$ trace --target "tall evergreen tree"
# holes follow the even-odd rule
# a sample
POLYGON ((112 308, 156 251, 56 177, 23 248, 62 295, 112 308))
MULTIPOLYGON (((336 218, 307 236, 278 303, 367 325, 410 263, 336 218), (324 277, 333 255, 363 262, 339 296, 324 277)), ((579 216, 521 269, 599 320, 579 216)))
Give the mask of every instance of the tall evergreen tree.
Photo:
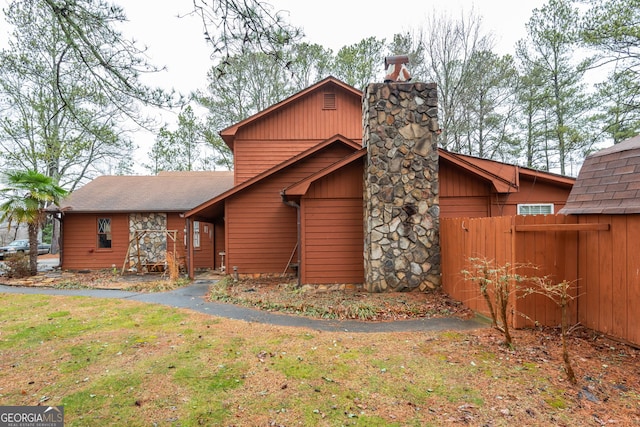
POLYGON ((292 87, 294 91, 299 91, 304 89, 333 73, 333 62, 334 56, 332 51, 317 44, 303 43, 292 45, 285 53, 286 62, 285 72, 290 78, 292 87))
POLYGON ((212 147, 210 142, 211 132, 196 116, 191 106, 186 106, 179 115, 176 130, 170 130, 167 125, 163 126, 158 133, 156 140, 148 154, 151 163, 142 165, 153 174, 157 174, 161 171, 185 171, 208 170, 214 169, 218 166, 223 166, 229 170, 233 165, 220 160, 219 155, 226 155, 226 151, 220 152, 221 147, 212 147))
POLYGON ((608 75, 608 80, 596 85, 599 97, 602 103, 602 110, 598 118, 602 124, 602 132, 616 144, 640 133, 640 88, 637 81, 638 75, 627 69, 616 69, 608 75))
POLYGON ((543 87, 544 107, 549 113, 545 119, 555 156, 561 174, 567 174, 567 168, 572 162, 582 160, 585 152, 590 149, 594 138, 585 132, 591 108, 583 79, 584 74, 590 63, 588 60, 577 63, 575 52, 578 46, 578 33, 576 24, 579 20, 577 11, 572 8, 570 0, 550 0, 547 4, 539 9, 535 9, 527 25, 528 38, 520 44, 519 57, 527 69, 538 67, 543 87))
MULTIPOLYGON (((516 131, 518 135, 513 155, 528 167, 550 171, 551 163, 548 135, 546 123, 546 97, 543 79, 543 72, 541 66, 536 62, 525 61, 521 68, 519 80, 519 86, 516 96, 516 101, 518 106, 517 115, 517 127, 516 131)), ((526 45, 520 48, 526 49, 526 45)))
POLYGON ((342 47, 336 54, 333 67, 335 77, 360 90, 364 91, 369 83, 376 82, 381 82, 384 75, 384 54, 385 40, 378 39, 374 37, 369 37, 355 44, 342 47))
POLYGON ((595 49, 597 53, 597 61, 594 67, 609 69, 608 80, 596 86, 604 106, 600 117, 603 123, 603 132, 616 143, 640 133, 640 0, 586 0, 581 2, 590 6, 581 21, 581 40, 588 47, 595 49))
MULTIPOLYGON (((68 28, 61 27, 56 15, 50 13, 51 0, 15 0, 5 11, 7 20, 14 27, 8 48, 0 51, 0 145, 5 169, 35 170, 53 178, 55 182, 72 190, 84 179, 103 172, 107 168, 127 162, 133 148, 121 124, 124 116, 140 118, 130 96, 108 83, 89 51, 80 48, 78 40, 69 39, 68 28)), ((112 28, 114 23, 125 18, 118 7, 109 8, 106 4, 86 0, 72 3, 68 6, 81 8, 92 20, 79 29, 95 46, 99 55, 109 57, 112 70, 124 78, 136 95, 147 100, 160 100, 142 85, 137 85, 137 77, 142 69, 148 69, 136 54, 142 51, 122 51, 121 34, 112 28)))
POLYGON ((513 136, 513 126, 516 108, 515 96, 518 86, 518 77, 512 57, 508 55, 501 57, 490 51, 477 51, 472 54, 469 60, 470 82, 463 92, 463 101, 461 108, 466 121, 465 125, 460 129, 466 129, 465 134, 466 145, 462 152, 484 158, 500 160, 509 160, 512 152, 513 136))
MULTIPOLYGON (((207 144, 212 150, 213 164, 231 169, 233 165, 232 153, 218 134, 219 131, 252 115, 280 101, 294 93, 295 89, 289 76, 291 71, 286 67, 281 67, 273 57, 261 52, 256 52, 226 59, 225 72, 220 74, 220 66, 215 66, 208 72, 208 86, 206 91, 198 91, 194 94, 194 98, 200 105, 208 110, 206 118, 202 127, 202 135, 207 144)), ((291 70, 296 70, 295 66, 290 66, 291 70)))

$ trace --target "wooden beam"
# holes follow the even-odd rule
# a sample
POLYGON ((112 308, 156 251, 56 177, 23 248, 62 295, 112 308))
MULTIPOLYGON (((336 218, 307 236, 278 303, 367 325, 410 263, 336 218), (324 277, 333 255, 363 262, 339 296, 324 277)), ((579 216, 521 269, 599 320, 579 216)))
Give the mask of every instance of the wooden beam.
POLYGON ((536 224, 528 225, 524 224, 520 225, 515 225, 515 232, 525 232, 566 231, 610 231, 610 223, 585 223, 583 224, 536 224))

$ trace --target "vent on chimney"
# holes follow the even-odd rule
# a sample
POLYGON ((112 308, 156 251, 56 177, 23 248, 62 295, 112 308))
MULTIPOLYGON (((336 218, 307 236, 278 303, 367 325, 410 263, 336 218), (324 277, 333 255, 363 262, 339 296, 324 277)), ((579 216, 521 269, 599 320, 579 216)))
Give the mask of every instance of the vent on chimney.
POLYGON ((385 65, 386 75, 384 81, 385 83, 394 82, 407 82, 411 80, 411 76, 406 65, 409 63, 409 59, 407 55, 400 55, 398 56, 390 56, 385 58, 385 65))

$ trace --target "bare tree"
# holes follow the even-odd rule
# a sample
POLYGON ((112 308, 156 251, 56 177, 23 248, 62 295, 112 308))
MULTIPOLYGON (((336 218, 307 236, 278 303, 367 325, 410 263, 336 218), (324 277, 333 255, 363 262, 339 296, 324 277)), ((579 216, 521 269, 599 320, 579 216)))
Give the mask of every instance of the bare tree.
POLYGON ((464 116, 465 97, 471 86, 475 83, 473 79, 474 73, 472 58, 479 52, 493 50, 493 37, 488 33, 484 33, 482 27, 482 19, 472 10, 468 13, 461 12, 458 20, 447 14, 434 12, 426 24, 420 36, 426 58, 424 62, 428 65, 426 78, 438 85, 439 113, 439 122, 442 130, 440 143, 444 148, 459 152, 463 151, 465 146, 464 140, 467 130, 467 120, 464 116))

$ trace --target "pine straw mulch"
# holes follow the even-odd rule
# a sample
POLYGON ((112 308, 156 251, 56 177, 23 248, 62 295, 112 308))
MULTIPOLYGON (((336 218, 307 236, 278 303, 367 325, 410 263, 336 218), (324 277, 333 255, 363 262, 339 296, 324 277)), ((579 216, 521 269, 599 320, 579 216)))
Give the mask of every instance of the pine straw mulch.
POLYGON ((188 279, 180 279, 176 282, 169 281, 168 274, 154 273, 141 274, 129 273, 121 274, 120 269, 113 270, 61 271, 57 270, 45 272, 39 272, 37 275, 23 278, 14 278, 0 277, 0 283, 11 286, 40 287, 46 287, 60 289, 92 289, 123 290, 137 292, 158 292, 169 291, 190 283, 188 279))
MULTIPOLYGON (((490 390, 496 395, 495 409, 499 416, 509 419, 515 424, 539 425, 546 408, 552 407, 574 422, 565 423, 562 416, 553 419, 556 425, 576 425, 574 420, 583 420, 579 425, 597 426, 614 425, 640 425, 640 349, 636 346, 614 340, 578 325, 569 337, 568 343, 570 356, 578 381, 577 386, 570 386, 563 374, 561 348, 558 329, 544 328, 513 331, 515 349, 509 349, 502 345, 500 333, 490 327, 461 333, 452 332, 452 344, 460 340, 460 334, 466 337, 467 350, 459 349, 447 352, 447 362, 456 365, 476 366, 488 353, 498 364, 512 364, 516 368, 536 371, 550 382, 543 386, 514 386, 512 390, 498 388, 504 381, 491 382, 486 376, 469 377, 473 389, 490 390), (500 401, 509 402, 511 410, 502 408, 500 401)), ((266 310, 279 311, 317 317, 356 318, 364 314, 370 315, 370 321, 387 321, 423 317, 440 317, 451 316, 467 318, 474 314, 441 292, 428 294, 418 292, 390 294, 371 294, 360 291, 321 292, 297 289, 290 280, 278 278, 241 280, 234 282, 228 278, 212 288, 208 299, 235 303, 266 310)), ((0 281, 6 284, 71 288, 133 289, 140 291, 159 291, 177 287, 158 274, 120 276, 111 271, 84 273, 56 272, 25 280, 5 279, 0 281)), ((430 408, 435 418, 448 424, 477 422, 479 408, 466 404, 441 414, 438 408, 430 408)))
POLYGON ((230 303, 270 311, 327 319, 352 319, 372 321, 391 321, 418 318, 456 317, 466 319, 473 317, 473 312, 457 301, 440 291, 428 293, 422 292, 370 293, 362 290, 350 289, 324 291, 309 287, 297 288, 294 277, 275 277, 247 278, 234 281, 228 277, 211 286, 209 300, 230 303))
MULTIPOLYGON (((470 344, 467 351, 459 349, 447 352, 447 362, 453 365, 476 366, 483 357, 495 358, 492 362, 532 371, 540 371, 541 384, 548 380, 546 385, 530 385, 529 396, 515 394, 527 387, 500 388, 508 383, 501 381, 492 382, 489 378, 478 375, 470 379, 472 389, 492 390, 497 398, 495 411, 515 424, 541 425, 541 413, 551 408, 565 414, 553 419, 555 425, 621 425, 640 425, 640 348, 617 341, 576 324, 568 338, 569 353, 578 382, 575 386, 570 385, 564 374, 559 328, 539 328, 512 331, 514 349, 504 347, 501 333, 489 327, 462 333, 470 344), (500 409, 500 400, 504 400, 504 405, 519 409, 517 416, 514 410, 500 409), (544 401, 538 401, 541 395, 546 397, 544 401)), ((419 292, 376 294, 352 290, 320 292, 306 288, 298 289, 291 280, 280 278, 239 279, 236 283, 228 278, 212 286, 209 299, 267 310, 314 317, 341 319, 365 318, 369 321, 390 321, 414 318, 457 317, 465 319, 474 316, 472 312, 442 292, 424 293, 419 292)), ((478 409, 467 403, 448 415, 432 413, 441 422, 471 424, 478 421, 478 409)), ((458 332, 452 332, 452 337, 458 337, 458 332)))

